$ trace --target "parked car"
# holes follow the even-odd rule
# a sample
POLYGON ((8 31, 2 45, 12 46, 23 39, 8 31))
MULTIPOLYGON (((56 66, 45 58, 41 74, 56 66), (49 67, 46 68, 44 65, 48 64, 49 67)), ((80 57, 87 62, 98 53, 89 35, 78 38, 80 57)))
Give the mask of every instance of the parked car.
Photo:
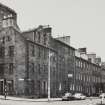
POLYGON ((94 97, 99 97, 100 93, 95 93, 91 95, 94 97))
POLYGON ((74 99, 79 100, 85 100, 86 98, 86 96, 81 93, 76 93, 73 95, 74 99))
POLYGON ((68 93, 64 93, 66 94, 62 97, 62 101, 68 101, 72 99, 72 94, 67 92, 68 93))
POLYGON ((99 98, 105 98, 105 93, 101 93, 99 96, 99 98))

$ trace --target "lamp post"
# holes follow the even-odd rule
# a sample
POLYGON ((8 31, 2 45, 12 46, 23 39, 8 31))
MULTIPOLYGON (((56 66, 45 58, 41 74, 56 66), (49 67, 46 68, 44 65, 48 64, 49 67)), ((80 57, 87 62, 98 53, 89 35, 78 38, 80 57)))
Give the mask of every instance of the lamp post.
POLYGON ((7 87, 6 78, 4 78, 4 97, 6 101, 7 91, 7 87))
POLYGON ((50 80, 51 78, 50 73, 50 69, 51 63, 50 59, 53 54, 53 53, 50 52, 50 48, 49 50, 48 63, 48 101, 50 101, 50 96, 51 98, 50 94, 51 96, 50 89, 51 86, 50 85, 50 80))
POLYGON ((49 52, 48 61, 48 101, 50 101, 50 50, 49 48, 49 52))

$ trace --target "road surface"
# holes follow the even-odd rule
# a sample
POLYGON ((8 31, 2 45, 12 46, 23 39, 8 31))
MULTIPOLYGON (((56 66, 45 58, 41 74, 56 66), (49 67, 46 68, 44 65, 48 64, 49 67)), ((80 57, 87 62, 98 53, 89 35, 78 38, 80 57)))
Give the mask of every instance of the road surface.
MULTIPOLYGON (((25 101, 27 100, 24 101, 20 100, 22 101, 16 100, 18 101, 14 100, 6 100, 0 99, 0 105, 96 105, 97 103, 101 103, 101 99, 95 99, 89 100, 91 99, 82 100, 68 101, 54 101, 46 102, 48 101, 42 102, 37 102, 25 101)), ((103 102, 104 104, 105 102, 105 98, 103 102)))

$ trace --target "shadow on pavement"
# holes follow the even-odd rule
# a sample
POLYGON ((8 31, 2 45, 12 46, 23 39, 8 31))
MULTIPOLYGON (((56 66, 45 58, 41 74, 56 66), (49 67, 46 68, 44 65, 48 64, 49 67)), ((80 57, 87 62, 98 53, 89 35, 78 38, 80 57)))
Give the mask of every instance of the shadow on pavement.
POLYGON ((32 102, 51 102, 62 101, 60 100, 48 100, 50 101, 46 100, 28 100, 30 99, 26 100, 22 99, 23 100, 19 99, 21 100, 17 99, 19 100, 14 99, 10 99, 6 98, 8 99, 0 98, 2 100, 8 100, 15 101, 19 101, 32 102))

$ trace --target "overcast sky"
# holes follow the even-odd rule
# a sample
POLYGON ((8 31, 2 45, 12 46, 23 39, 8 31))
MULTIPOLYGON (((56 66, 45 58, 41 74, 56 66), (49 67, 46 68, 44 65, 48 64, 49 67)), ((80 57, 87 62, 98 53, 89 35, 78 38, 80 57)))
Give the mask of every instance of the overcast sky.
POLYGON ((16 11, 18 15, 18 24, 21 30, 26 30, 28 29, 37 27, 39 25, 49 25, 52 27, 53 35, 53 36, 57 36, 70 35, 71 37, 71 44, 72 46, 77 48, 82 47, 87 47, 88 52, 94 52, 98 55, 96 56, 101 56, 104 61, 105 59, 105 50, 104 46, 105 38, 105 0, 0 0, 0 2, 8 6, 16 11))

